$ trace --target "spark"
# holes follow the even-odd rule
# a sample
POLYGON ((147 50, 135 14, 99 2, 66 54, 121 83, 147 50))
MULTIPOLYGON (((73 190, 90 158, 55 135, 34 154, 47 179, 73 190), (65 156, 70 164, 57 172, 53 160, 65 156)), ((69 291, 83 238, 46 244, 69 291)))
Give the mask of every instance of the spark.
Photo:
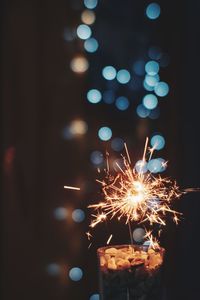
POLYGON ((150 243, 149 244, 149 248, 153 248, 154 250, 156 249, 160 249, 160 246, 158 241, 154 236, 153 238, 152 231, 146 231, 146 233, 144 237, 145 240, 146 238, 146 242, 150 243))
POLYGON ((102 214, 92 215, 94 218, 95 219, 91 222, 90 227, 93 228, 98 224, 106 220, 107 217, 106 214, 102 213, 100 213, 102 214))
POLYGON ((131 161, 129 153, 127 146, 127 144, 125 142, 124 145, 126 152, 129 164, 130 163, 131 165, 131 161))
POLYGON ((80 190, 80 188, 79 187, 69 186, 64 186, 65 189, 76 190, 80 190))
MULTIPOLYGON (((131 166, 131 162, 127 147, 125 145, 126 157, 123 156, 123 167, 118 166, 119 171, 112 174, 107 170, 105 179, 101 181, 97 180, 101 184, 103 196, 103 200, 98 203, 88 206, 98 212, 96 215, 93 215, 93 219, 90 225, 92 228, 103 221, 112 219, 116 217, 120 222, 121 218, 127 224, 131 222, 155 224, 166 225, 165 219, 167 214, 171 214, 173 219, 176 224, 178 223, 180 214, 171 208, 171 204, 174 199, 180 198, 185 191, 180 191, 180 190, 175 181, 168 178, 163 178, 159 175, 155 176, 150 172, 143 174, 142 167, 138 172, 131 166)), ((145 144, 142 161, 145 164, 148 150, 151 158, 154 149, 148 149, 148 138, 147 137, 145 144)))
POLYGON ((113 236, 113 235, 112 233, 108 239, 106 244, 109 245, 111 240, 113 236))
POLYGON ((85 233, 87 234, 86 235, 89 241, 91 240, 92 236, 92 235, 89 231, 85 233))
POLYGON ((92 244, 91 242, 88 247, 89 250, 92 244))

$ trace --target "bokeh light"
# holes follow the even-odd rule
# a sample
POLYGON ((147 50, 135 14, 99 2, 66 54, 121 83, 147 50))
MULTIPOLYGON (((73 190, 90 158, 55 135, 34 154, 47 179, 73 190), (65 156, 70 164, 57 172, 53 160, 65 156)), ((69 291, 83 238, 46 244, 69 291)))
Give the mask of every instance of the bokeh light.
POLYGON ((75 209, 72 213, 72 218, 75 222, 80 223, 85 219, 85 214, 83 210, 81 209, 75 209))
POLYGON ((164 148, 165 144, 165 140, 164 137, 158 134, 156 135, 154 135, 151 139, 150 143, 152 147, 156 150, 160 150, 164 148))
POLYGON ((143 241, 144 239, 145 234, 145 230, 142 228, 136 228, 133 232, 133 238, 135 241, 135 242, 139 243, 143 241))
POLYGON ((60 275, 61 271, 61 269, 60 265, 59 265, 56 263, 51 263, 47 266, 46 270, 49 275, 53 277, 55 276, 55 277, 60 275))
POLYGON ((65 28, 64 31, 63 36, 64 40, 68 42, 73 41, 76 37, 76 30, 71 28, 65 28))
POLYGON ((114 103, 115 99, 115 95, 113 90, 108 90, 104 92, 103 95, 103 100, 106 104, 110 104, 114 103))
POLYGON ((149 19, 153 20, 157 19, 160 15, 161 11, 159 4, 155 3, 152 3, 148 5, 146 9, 146 14, 149 19))
POLYGON ((71 140, 72 139, 80 136, 85 134, 87 132, 88 128, 88 127, 87 123, 83 120, 73 120, 68 126, 64 127, 63 131, 62 129, 62 134, 63 138, 67 140, 71 140))
POLYGON ((103 77, 107 80, 113 80, 116 76, 117 73, 115 68, 112 66, 107 66, 103 68, 102 73, 103 77))
POLYGON ((79 38, 85 40, 89 38, 90 38, 90 37, 92 33, 91 29, 88 25, 84 24, 82 24, 78 26, 77 29, 77 34, 79 38))
POLYGON ((62 131, 62 136, 64 140, 69 140, 73 139, 73 136, 71 132, 70 131, 70 126, 65 126, 62 131))
POLYGON ((95 165, 99 165, 103 163, 104 159, 103 154, 99 151, 93 151, 90 156, 90 158, 91 162, 95 165))
POLYGON ((122 84, 125 84, 129 82, 131 77, 129 71, 125 69, 122 69, 118 71, 117 74, 117 81, 122 84))
POLYGON ((83 271, 78 267, 76 267, 72 268, 69 272, 69 276, 72 281, 78 281, 82 279, 83 275, 83 271))
POLYGON ((138 160, 135 165, 135 170, 139 173, 146 173, 148 171, 147 166, 147 162, 146 162, 142 160, 138 160))
POLYGON ((122 96, 121 96, 117 98, 115 104, 118 109, 122 111, 127 110, 129 106, 129 104, 130 104, 128 99, 126 97, 122 96))
POLYGON ((87 9, 83 11, 81 15, 81 18, 82 22, 88 25, 90 25, 94 23, 96 18, 95 15, 96 14, 92 11, 87 9))
POLYGON ((165 160, 162 158, 156 158, 160 161, 161 167, 160 172, 164 172, 166 170, 167 166, 166 160, 165 160))
POLYGON ((148 74, 145 76, 145 80, 148 86, 152 87, 156 87, 155 86, 158 82, 160 78, 158 74, 157 74, 154 76, 148 75, 148 74))
POLYGON ((145 70, 147 74, 152 76, 156 75, 159 71, 159 66, 158 62, 152 60, 152 61, 147 62, 145 66, 145 70))
POLYGON ((147 109, 151 110, 155 108, 156 108, 157 104, 158 104, 158 100, 156 96, 153 94, 148 94, 144 96, 143 100, 143 104, 147 109))
POLYGON ((143 86, 146 91, 154 91, 154 87, 147 84, 146 80, 143 81, 143 86))
POLYGON ((112 135, 112 130, 108 127, 101 127, 98 132, 98 134, 99 138, 103 141, 107 141, 111 139, 112 135))
POLYGON ((83 135, 87 132, 88 128, 88 126, 86 122, 82 120, 73 120, 70 124, 69 129, 71 134, 74 135, 83 135))
POLYGON ((151 109, 149 116, 148 117, 153 120, 158 119, 160 115, 160 110, 158 106, 154 109, 152 111, 151 109))
POLYGON ((152 159, 148 162, 147 166, 149 171, 152 173, 158 173, 163 172, 166 168, 165 164, 165 160, 160 158, 155 158, 157 159, 152 159))
POLYGON ((160 48, 156 46, 151 46, 148 51, 148 55, 150 59, 151 58, 153 60, 159 60, 161 58, 162 54, 162 52, 160 48))
POLYGON ((94 38, 90 38, 86 40, 85 39, 84 46, 85 50, 90 53, 93 53, 97 51, 99 45, 98 44, 97 40, 94 38))
POLYGON ((111 147, 114 151, 121 152, 123 150, 124 146, 124 140, 120 138, 114 138, 111 142, 111 147))
POLYGON ((141 60, 139 60, 135 62, 133 66, 133 70, 135 73, 136 74, 139 76, 143 76, 145 73, 145 61, 141 60))
POLYGON ((142 118, 144 118, 148 117, 149 113, 150 115, 150 110, 145 107, 144 106, 143 104, 139 104, 137 107, 136 111, 138 116, 142 118))
POLYGON ((100 300, 100 298, 99 294, 94 294, 88 299, 91 300, 100 300))
POLYGON ((61 221, 66 219, 68 215, 68 212, 66 208, 62 207, 58 207, 54 210, 53 214, 56 220, 61 221))
POLYGON ((76 73, 83 73, 88 70, 89 65, 88 60, 83 56, 78 56, 76 57, 75 57, 71 60, 70 65, 72 71, 76 73))
POLYGON ((155 92, 157 96, 162 97, 166 96, 169 92, 169 85, 165 82, 161 82, 157 83, 154 89, 155 92))
POLYGON ((95 89, 92 89, 88 91, 87 94, 87 99, 90 103, 95 104, 100 102, 102 98, 101 92, 99 90, 95 89))
POLYGON ((149 247, 151 243, 149 240, 145 241, 143 244, 144 246, 148 246, 149 247))
POLYGON ((98 2, 98 0, 84 0, 84 4, 86 8, 87 7, 89 9, 93 9, 97 6, 98 2))

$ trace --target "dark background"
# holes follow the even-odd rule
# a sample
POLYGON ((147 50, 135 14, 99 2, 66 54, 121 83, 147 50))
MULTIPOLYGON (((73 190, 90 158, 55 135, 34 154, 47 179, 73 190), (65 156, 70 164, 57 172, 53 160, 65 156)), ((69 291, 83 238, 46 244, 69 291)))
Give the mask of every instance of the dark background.
MULTIPOLYGON (((80 1, 59 0, 55 1, 22 0, 14 1, 8 0, 3 2, 1 10, 2 22, 2 117, 2 165, 1 230, 2 249, 1 254, 2 293, 3 300, 26 299, 52 299, 87 300, 91 294, 97 293, 97 264, 95 254, 96 248, 105 242, 104 229, 97 230, 93 246, 89 251, 85 232, 88 228, 89 217, 82 223, 76 224, 70 219, 60 222, 53 217, 53 212, 56 207, 63 206, 69 209, 82 208, 88 214, 86 207, 95 198, 99 187, 95 185, 96 172, 88 159, 92 150, 110 150, 110 143, 103 143, 97 139, 97 129, 104 123, 112 126, 114 132, 126 140, 132 153, 138 158, 142 150, 145 137, 155 131, 163 132, 167 142, 162 154, 170 163, 167 174, 175 178, 181 187, 199 187, 199 72, 200 68, 199 51, 200 23, 199 18, 200 4, 198 0, 178 1, 158 1, 162 10, 161 16, 158 21, 151 23, 144 18, 144 9, 150 1, 128 0, 102 0, 95 11, 97 18, 94 27, 95 34, 102 46, 95 55, 87 56, 91 66, 85 74, 77 75, 70 70, 69 65, 74 54, 83 52, 82 42, 78 40, 68 43, 63 39, 64 28, 75 27, 80 23, 80 14, 83 9, 80 1), (170 84, 170 94, 160 105, 161 115, 158 120, 139 119, 133 112, 136 106, 132 104, 132 112, 122 115, 104 104, 94 107, 87 103, 85 95, 88 87, 95 85, 103 89, 104 81, 97 74, 105 64, 115 64, 117 68, 125 67, 139 54, 143 55, 150 44, 157 44, 170 55, 170 65, 162 71, 162 78, 170 84), (79 139, 66 141, 62 137, 62 130, 73 118, 81 118, 86 120, 89 127, 88 133, 79 139), (68 275, 69 269, 74 266, 80 266, 85 274, 80 282, 71 282, 68 275), (56 263, 61 267, 58 276, 50 276, 46 267, 51 263, 56 263), (83 187, 81 193, 63 190, 65 184, 83 187)), ((178 227, 169 223, 163 242, 167 250, 166 277, 167 299, 199 299, 200 292, 198 263, 199 259, 199 193, 193 193, 184 196, 177 204, 177 208, 184 213, 184 218, 178 227)), ((117 236, 113 242, 123 242, 128 238, 119 225, 117 236)))

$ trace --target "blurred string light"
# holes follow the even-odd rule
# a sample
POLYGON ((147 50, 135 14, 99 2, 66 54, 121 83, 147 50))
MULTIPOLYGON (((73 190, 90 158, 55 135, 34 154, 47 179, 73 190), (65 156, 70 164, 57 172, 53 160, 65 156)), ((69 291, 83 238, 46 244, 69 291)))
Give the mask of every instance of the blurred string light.
POLYGON ((146 95, 145 95, 143 99, 143 103, 144 107, 145 107, 150 110, 154 109, 154 107, 155 109, 158 103, 158 100, 156 96, 153 94, 148 94, 146 95))
POLYGON ((122 84, 125 84, 129 82, 131 77, 129 71, 125 69, 122 69, 118 71, 117 74, 117 81, 122 84))
POLYGON ((78 26, 77 29, 77 36, 81 39, 85 40, 91 37, 92 33, 91 29, 88 25, 84 24, 82 24, 78 26))
POLYGON ((99 44, 98 46, 98 41, 94 38, 90 38, 86 40, 85 40, 84 44, 84 48, 87 52, 92 53, 96 52, 98 48, 99 44))
POLYGON ((70 65, 72 71, 76 73, 83 73, 88 70, 89 66, 88 60, 83 56, 78 56, 76 57, 75 57, 71 60, 70 65))
POLYGON ((157 159, 152 159, 148 162, 147 166, 148 170, 152 173, 159 173, 165 171, 166 167, 166 163, 164 159, 160 158, 155 158, 157 159))
POLYGON ((87 130, 88 130, 88 126, 86 122, 82 120, 73 120, 70 124, 70 131, 72 134, 73 135, 82 135, 86 134, 87 130))
POLYGON ((158 62, 154 61, 150 61, 146 63, 145 66, 145 70, 147 74, 152 76, 156 75, 159 71, 159 66, 158 62))
POLYGON ((122 111, 123 111, 127 110, 130 104, 128 99, 126 97, 122 96, 121 96, 117 98, 115 104, 118 109, 122 111))
POLYGON ((152 147, 156 150, 160 150, 164 148, 165 144, 165 140, 163 136, 158 134, 156 135, 155 135, 152 137, 150 142, 152 147))
POLYGON ((95 104, 99 103, 101 101, 102 97, 101 92, 99 90, 95 89, 92 89, 88 91, 87 94, 87 99, 90 103, 95 104))
POLYGON ((169 85, 165 82, 160 82, 156 84, 154 90, 156 95, 160 97, 162 97, 166 96, 169 92, 169 85))
POLYGON ((158 74, 157 74, 153 76, 146 74, 145 79, 146 84, 151 87, 155 87, 157 83, 158 83, 160 78, 158 74))
POLYGON ((114 151, 119 152, 121 152, 123 150, 124 146, 124 140, 120 138, 115 138, 113 139, 112 139, 111 143, 111 147, 114 151))
POLYGON ((81 15, 81 18, 82 22, 86 24, 87 25, 91 25, 95 22, 96 16, 95 18, 95 13, 91 10, 86 9, 86 10, 83 11, 81 15))
POLYGON ((150 112, 150 110, 145 107, 144 106, 143 104, 139 104, 136 109, 137 115, 142 118, 145 118, 149 116, 150 112))
POLYGON ((61 268, 60 265, 59 265, 56 263, 51 263, 47 266, 46 270, 49 275, 53 277, 55 277, 59 276, 61 272, 61 268))
POLYGON ((72 218, 75 222, 80 223, 85 219, 85 214, 83 210, 81 209, 75 209, 72 213, 72 218))
POLYGON ((73 120, 69 125, 64 128, 62 134, 63 138, 69 140, 83 135, 87 133, 88 127, 87 123, 83 120, 79 120, 81 119, 77 120, 73 120))
POLYGON ((62 207, 58 207, 54 210, 53 214, 56 220, 61 221, 66 219, 68 215, 68 212, 66 208, 62 207))
POLYGON ((72 281, 79 281, 81 280, 83 276, 83 272, 81 268, 77 267, 72 268, 69 272, 69 276, 72 281))
POLYGON ((160 161, 161 167, 160 172, 164 172, 165 171, 167 167, 167 163, 165 159, 161 158, 156 158, 160 161))
POLYGON ((103 101, 107 104, 112 104, 115 100, 115 95, 113 90, 107 90, 103 92, 103 101))
POLYGON ((100 298, 99 294, 94 294, 90 296, 89 300, 100 300, 100 298))
POLYGON ((143 82, 143 86, 146 91, 154 91, 154 87, 149 85, 148 84, 145 79, 143 82))
POLYGON ((160 15, 161 11, 159 4, 155 3, 151 3, 147 6, 146 10, 146 14, 149 19, 153 20, 157 19, 160 15))
POLYGON ((148 170, 147 166, 147 162, 142 160, 139 160, 135 165, 135 170, 139 173, 146 173, 148 170))
POLYGON ((113 80, 116 76, 117 73, 115 68, 112 66, 107 66, 103 68, 102 73, 103 77, 107 80, 113 80))
POLYGON ((93 151, 90 156, 90 158, 91 162, 95 165, 99 165, 103 163, 104 159, 103 154, 99 151, 93 151))
POLYGON ((98 137, 99 135, 100 140, 105 141, 107 141, 111 139, 112 135, 112 130, 108 127, 101 127, 98 132, 98 137))
POLYGON ((136 228, 133 232, 133 238, 135 242, 139 243, 143 241, 144 239, 144 237, 146 233, 144 229, 142 228, 136 228))
POLYGON ((97 8, 96 7, 98 3, 98 0, 84 0, 84 4, 86 8, 91 9, 97 8))
POLYGON ((145 61, 143 60, 140 60, 136 61, 133 65, 133 70, 135 73, 136 74, 139 76, 143 76, 145 73, 145 61))

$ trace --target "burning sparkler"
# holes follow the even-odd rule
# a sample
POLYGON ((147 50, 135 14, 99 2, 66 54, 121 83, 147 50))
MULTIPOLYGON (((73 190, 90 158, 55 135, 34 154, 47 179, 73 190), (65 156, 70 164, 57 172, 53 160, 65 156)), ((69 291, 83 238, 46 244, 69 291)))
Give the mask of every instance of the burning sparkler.
POLYGON ((111 219, 115 217, 119 220, 123 219, 127 225, 130 222, 144 223, 147 222, 151 225, 155 224, 166 225, 165 220, 167 212, 171 214, 175 223, 179 222, 179 215, 181 214, 170 208, 172 200, 179 198, 184 192, 180 190, 175 181, 167 178, 163 178, 160 176, 154 176, 151 172, 143 173, 142 168, 146 162, 147 151, 149 150, 149 160, 151 159, 154 149, 154 148, 148 149, 148 137, 146 140, 143 157, 139 171, 132 167, 130 157, 126 146, 125 144, 126 155, 123 159, 124 167, 121 167, 117 164, 119 170, 120 171, 113 176, 110 172, 107 166, 106 178, 102 181, 98 181, 102 185, 102 189, 104 198, 101 202, 88 206, 98 212, 94 216, 90 226, 93 227, 107 219, 111 219))

